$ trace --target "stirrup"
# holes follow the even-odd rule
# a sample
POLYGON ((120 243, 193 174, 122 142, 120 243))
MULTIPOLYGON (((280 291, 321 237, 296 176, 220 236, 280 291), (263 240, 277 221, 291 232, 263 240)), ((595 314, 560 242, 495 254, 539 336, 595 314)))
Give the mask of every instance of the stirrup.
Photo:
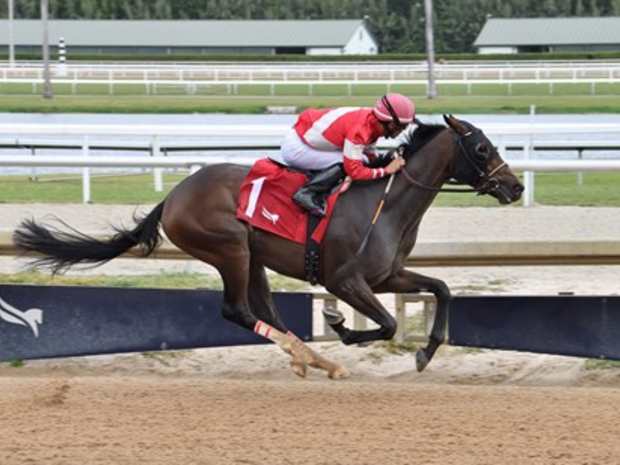
POLYGON ((323 217, 326 213, 326 208, 316 204, 312 200, 312 194, 306 195, 303 194, 299 195, 301 191, 298 191, 293 197, 294 202, 299 206, 314 216, 323 217))

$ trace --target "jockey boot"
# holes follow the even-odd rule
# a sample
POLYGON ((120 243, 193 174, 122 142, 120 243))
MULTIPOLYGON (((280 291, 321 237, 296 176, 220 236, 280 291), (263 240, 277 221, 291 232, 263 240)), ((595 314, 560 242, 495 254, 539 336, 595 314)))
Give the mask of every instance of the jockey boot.
POLYGON ((327 168, 317 173, 302 187, 294 194, 293 199, 296 203, 304 209, 309 211, 312 215, 320 217, 325 216, 326 212, 326 197, 337 184, 344 178, 345 174, 342 168, 342 164, 338 163, 327 168))

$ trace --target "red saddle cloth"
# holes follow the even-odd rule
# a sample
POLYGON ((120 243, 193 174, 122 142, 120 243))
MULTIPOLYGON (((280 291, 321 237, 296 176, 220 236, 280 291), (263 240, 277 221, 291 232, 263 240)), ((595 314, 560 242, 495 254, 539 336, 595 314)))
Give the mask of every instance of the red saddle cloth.
MULTIPOLYGON (((297 205, 292 199, 293 194, 306 182, 306 176, 298 172, 294 172, 266 158, 257 161, 253 166, 241 185, 237 211, 237 218, 250 224, 254 227, 267 231, 292 241, 302 244, 306 244, 308 213, 297 205)), ((312 235, 313 240, 320 244, 324 236, 339 192, 339 189, 328 197, 327 204, 327 214, 320 222, 312 235)))

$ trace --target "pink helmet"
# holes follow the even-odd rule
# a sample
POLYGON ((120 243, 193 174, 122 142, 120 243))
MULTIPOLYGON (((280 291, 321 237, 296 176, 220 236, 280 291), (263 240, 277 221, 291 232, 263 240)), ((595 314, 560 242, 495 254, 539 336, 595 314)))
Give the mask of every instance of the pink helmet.
POLYGON ((388 122, 393 121, 396 119, 402 124, 408 124, 412 122, 415 116, 415 107, 413 103, 409 98, 397 93, 390 93, 377 100, 373 112, 380 121, 388 122))

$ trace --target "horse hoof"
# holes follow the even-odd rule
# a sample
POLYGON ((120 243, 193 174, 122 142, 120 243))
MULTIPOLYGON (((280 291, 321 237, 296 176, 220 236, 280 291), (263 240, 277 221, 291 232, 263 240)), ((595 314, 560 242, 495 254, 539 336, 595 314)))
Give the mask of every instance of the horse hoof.
POLYGON ((335 380, 348 378, 350 376, 350 372, 345 368, 341 366, 333 370, 328 373, 328 377, 335 380))
POLYGON ((426 367, 430 361, 425 353, 422 349, 421 349, 417 351, 416 356, 416 367, 418 372, 422 372, 426 367))
POLYGON ((296 375, 302 378, 306 378, 307 367, 305 364, 291 361, 291 368, 296 375))
POLYGON ((331 326, 342 324, 345 320, 344 316, 339 310, 330 308, 331 309, 325 308, 322 311, 322 312, 327 323, 331 326))

